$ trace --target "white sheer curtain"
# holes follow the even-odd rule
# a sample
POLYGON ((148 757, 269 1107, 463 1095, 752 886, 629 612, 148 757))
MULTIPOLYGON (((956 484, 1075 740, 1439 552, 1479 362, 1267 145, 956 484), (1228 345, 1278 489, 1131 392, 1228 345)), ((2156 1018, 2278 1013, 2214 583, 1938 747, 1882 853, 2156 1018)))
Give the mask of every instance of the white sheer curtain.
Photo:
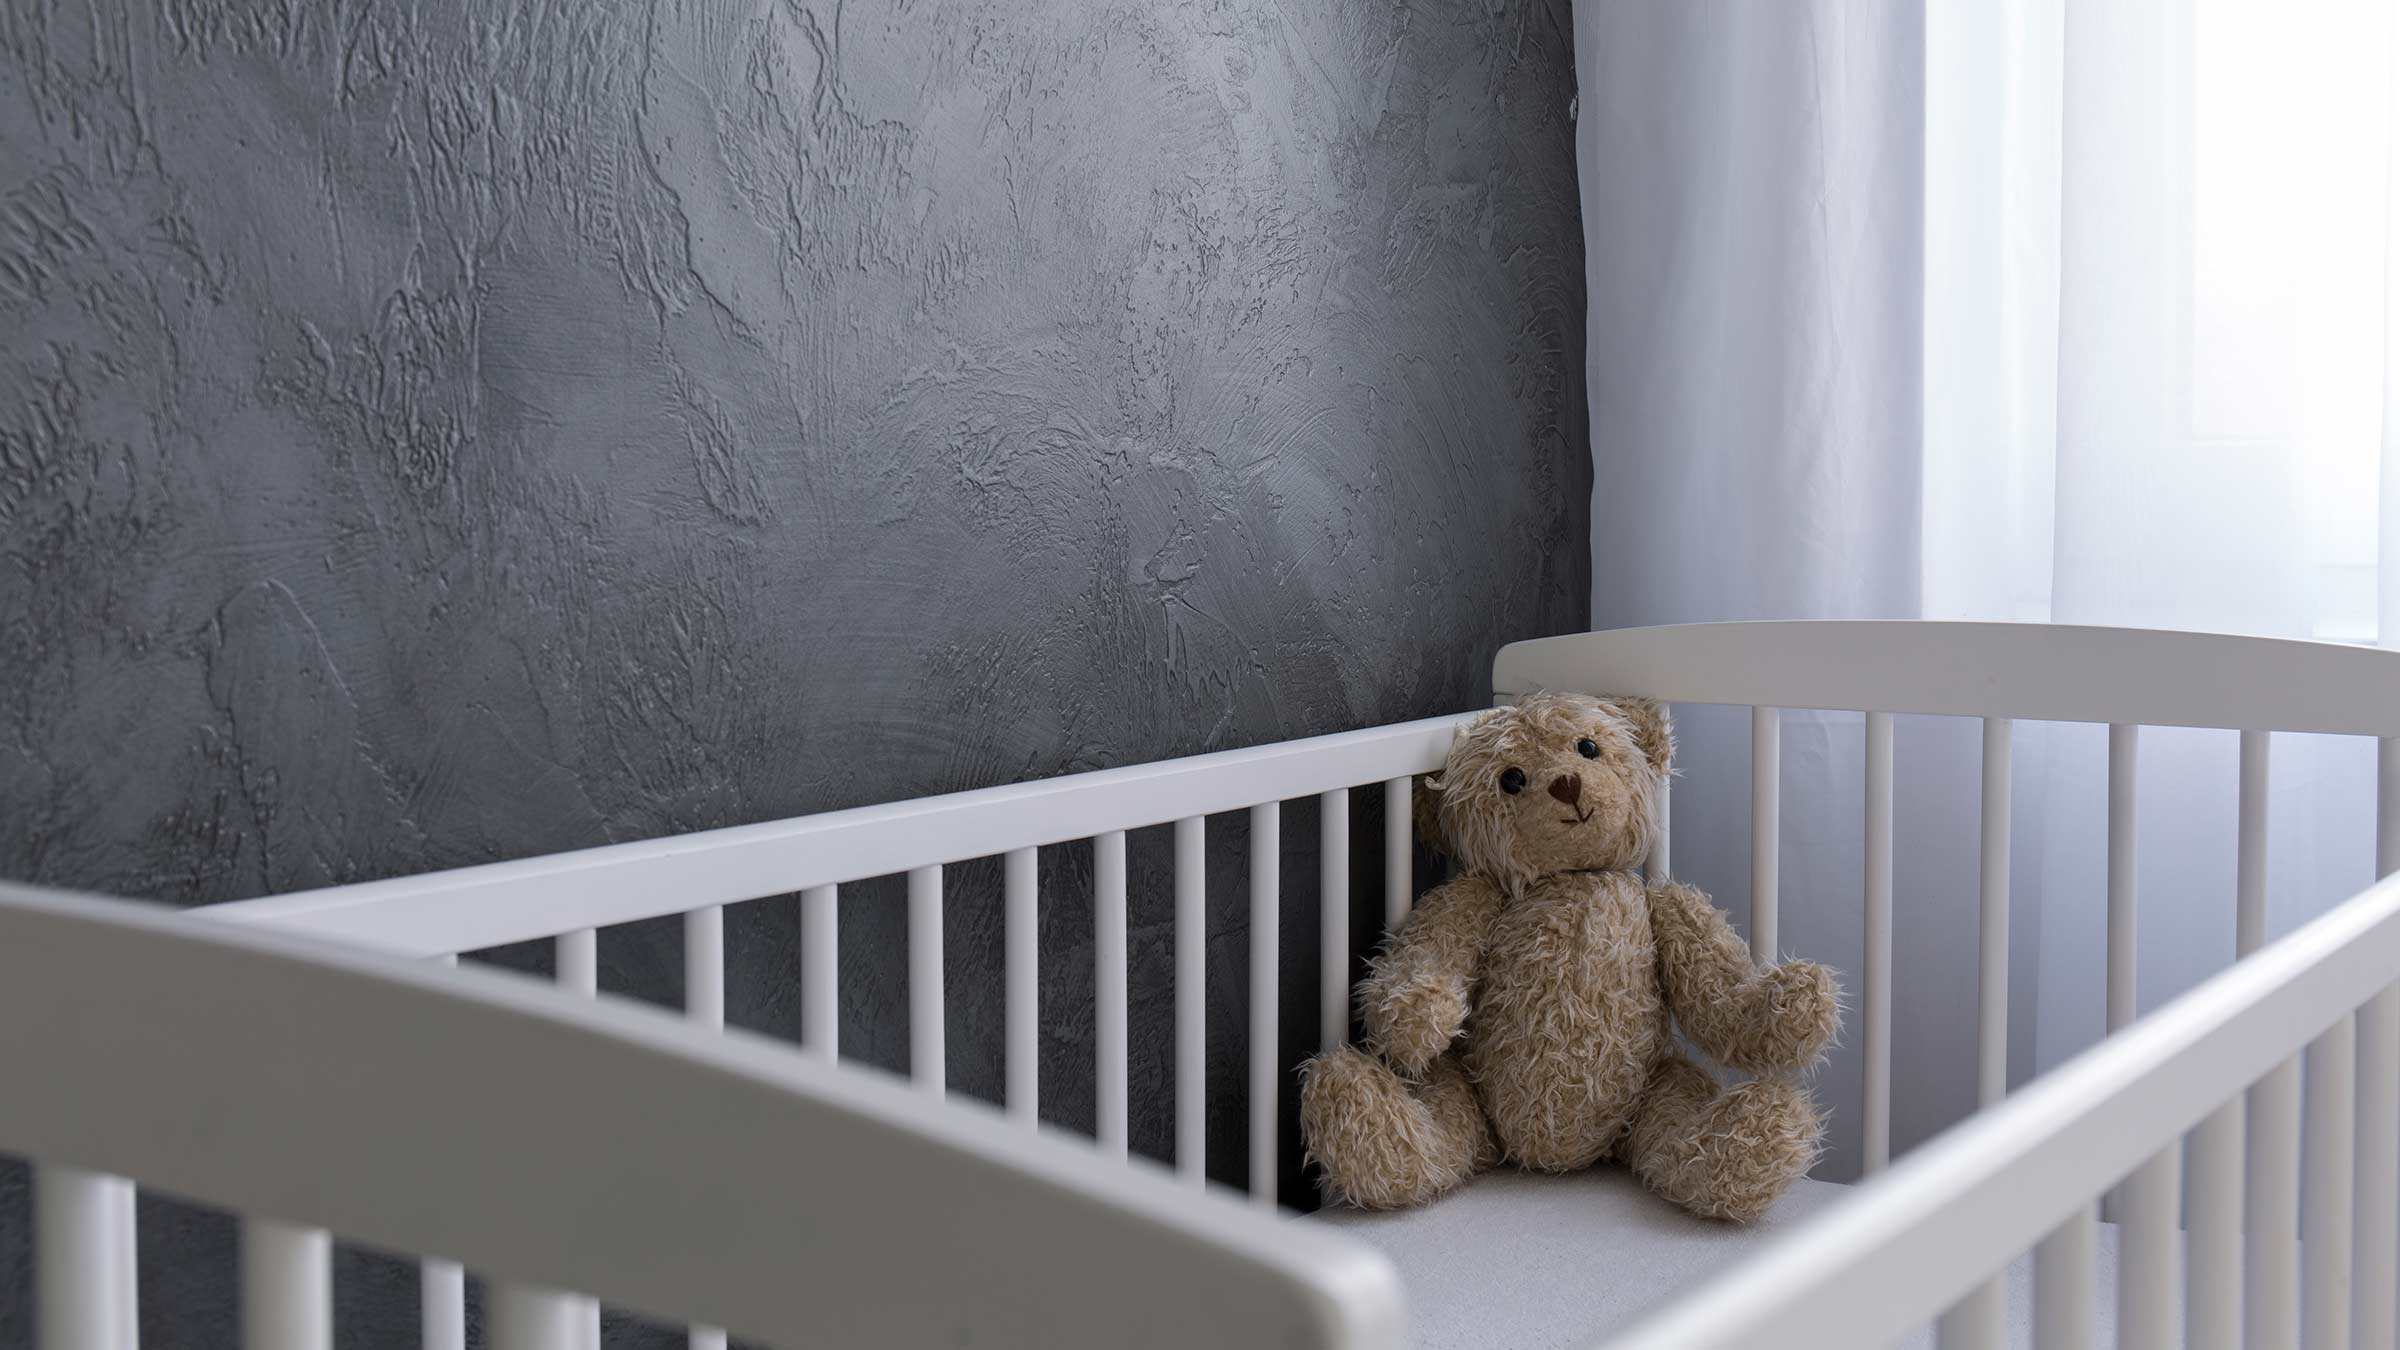
MULTIPOLYGON (((1940 617, 2129 624, 2400 643, 2400 449, 2389 453, 2393 380, 2395 33, 2390 5, 2211 0, 1581 3, 1577 11, 1592 414, 1594 625, 1753 617, 1940 617)), ((1906 1147, 1972 1106, 1976 737, 1967 726, 1903 720, 1895 1145, 1906 1147)), ((2018 742, 2012 980, 2012 1079, 2058 1062, 2101 1034, 2104 730, 2023 727, 2018 742)), ((2150 730, 2142 742, 2141 1006, 2155 1007, 2232 955, 2232 734, 2150 730)), ((1858 719, 1786 718, 1784 876, 1788 945, 1856 967, 1858 719)), ((2271 883, 2279 932, 2370 879, 2372 751, 2360 744, 2287 736, 2276 743, 2271 883)), ((1688 710, 1677 866, 1740 913, 1746 892, 1746 720, 1688 710)), ((1855 1102, 1855 1066, 1841 1056, 1821 1083, 1839 1109, 1855 1102)), ((1826 1175, 1855 1169, 1855 1113, 1836 1132, 1826 1175)))

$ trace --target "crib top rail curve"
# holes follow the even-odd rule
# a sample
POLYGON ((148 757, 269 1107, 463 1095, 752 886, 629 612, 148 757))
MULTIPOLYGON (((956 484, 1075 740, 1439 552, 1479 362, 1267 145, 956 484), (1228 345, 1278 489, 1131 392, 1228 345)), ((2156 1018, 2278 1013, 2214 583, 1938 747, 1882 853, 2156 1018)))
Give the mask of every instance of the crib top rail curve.
POLYGON ((494 1275, 586 1291, 661 1318, 701 1318, 773 1344, 1224 1345, 1362 1347, 1397 1343, 1398 1279, 1382 1255, 1329 1231, 1291 1223, 1033 1131, 1002 1128, 989 1107, 933 1098, 862 1070, 820 1064, 759 1036, 703 1031, 669 1015, 608 999, 577 1001, 517 978, 404 961, 266 929, 191 923, 149 906, 0 883, 0 1077, 74 1088, 0 1093, 0 1151, 113 1173, 239 1213, 319 1226, 391 1251, 438 1253, 494 1275))
POLYGON ((772 821, 207 906, 198 912, 218 921, 264 925, 414 956, 445 955, 989 856, 1433 771, 1441 765, 1463 714, 772 821))
POLYGON ((2400 651, 2321 641, 2193 632, 2051 624, 1926 621, 1784 621, 1707 623, 1608 630, 1511 643, 1495 659, 1494 692, 1505 698, 1550 688, 1650 697, 1669 702, 2400 737, 2400 651))
POLYGON ((1691 1347, 1749 1345, 1828 1347, 1893 1343, 1950 1306, 2109 1187, 2225 1103, 2229 1085, 2256 1081, 2391 983, 2400 962, 2400 876, 2393 876, 2231 967, 1918 1149, 1825 1214, 1777 1240, 1740 1268, 1698 1289, 1609 1346, 1609 1350, 1687 1350, 1691 1347))

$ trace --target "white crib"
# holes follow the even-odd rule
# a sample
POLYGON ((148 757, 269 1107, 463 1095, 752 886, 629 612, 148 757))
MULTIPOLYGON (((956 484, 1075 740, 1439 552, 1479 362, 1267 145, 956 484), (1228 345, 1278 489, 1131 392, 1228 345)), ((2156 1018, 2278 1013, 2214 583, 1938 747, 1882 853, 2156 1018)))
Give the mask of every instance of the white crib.
MULTIPOLYGON (((1866 1070, 1859 1112, 1869 1183, 1808 1184, 1752 1231, 1674 1220, 1613 1177, 1491 1178, 1411 1215, 1298 1219, 1277 1210, 1277 1123, 1288 1072, 1276 1047, 1279 802, 1318 797, 1322 895, 1350 895, 1349 793, 1385 793, 1384 913, 1396 919, 1410 900, 1410 779, 1440 766, 1456 717, 214 908, 190 914, 0 887, 0 1080, 39 1088, 0 1097, 0 1149, 37 1163, 35 1290, 44 1347, 133 1347, 132 1181, 243 1215, 245 1343, 263 1350, 331 1345, 330 1234, 424 1257, 422 1327, 387 1329, 390 1342, 464 1347, 464 1270, 484 1273, 491 1344, 554 1350, 596 1345, 598 1298, 692 1324, 694 1345, 723 1345, 722 1327, 778 1345, 1383 1345, 1427 1343, 1871 1346, 1931 1333, 1942 1346, 2211 1345, 2393 1346, 2400 1228, 2400 882, 2384 882, 2281 941, 2263 943, 2269 743, 2276 730, 2379 737, 2378 874, 2400 866, 2400 653, 2316 643, 2128 630, 1934 623, 1694 624, 1515 643, 1496 660, 1495 696, 1565 688, 1754 708, 1751 942, 1777 950, 1778 708, 1864 711, 1866 961, 1846 974, 1866 1070), (1893 714, 1984 719, 1979 1068, 1984 1110, 1890 1166, 1893 714), (2015 720, 2109 723, 2109 1038, 2013 1095, 2005 1095, 2010 739, 2015 720), (2239 729, 2239 962, 2162 1010, 2132 1019, 2133 796, 2140 725, 2239 729), (1097 1138, 1034 1129, 1037 847, 1089 838, 1096 858, 1097 1138), (1250 990, 1249 1195, 1203 1185, 1202 861, 1207 816, 1249 814, 1250 990), (1174 830, 1175 1170, 1127 1155, 1126 831, 1174 830), (941 930, 944 864, 1005 857, 1005 1109, 945 1099, 941 930), (908 876, 910 1086, 836 1060, 835 887, 901 872, 908 876), (724 906, 798 891, 804 919, 801 1046, 724 1030, 724 906), (684 916, 688 1018, 593 995, 598 928, 677 913, 684 916), (427 960, 539 937, 556 940, 558 989, 427 960), (1584 1287, 1503 1286, 1509 1269, 1583 1268, 1584 1287), (2097 1198, 2123 1183, 2114 1224, 2099 1223, 2097 1198), (1473 1278, 1441 1280, 1471 1247, 1473 1278)), ((1352 963, 1369 938, 1325 905, 1320 1039, 1347 1036, 1352 963)))

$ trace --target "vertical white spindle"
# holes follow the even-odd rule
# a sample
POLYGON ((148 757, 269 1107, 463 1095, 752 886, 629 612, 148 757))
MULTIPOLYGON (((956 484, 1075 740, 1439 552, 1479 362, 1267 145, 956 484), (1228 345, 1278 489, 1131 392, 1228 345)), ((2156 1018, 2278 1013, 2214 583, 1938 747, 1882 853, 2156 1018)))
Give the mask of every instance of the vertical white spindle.
POLYGON ((1396 927, 1412 906, 1414 889, 1412 843, 1413 824, 1412 779, 1406 775, 1384 782, 1385 839, 1384 872, 1384 920, 1387 931, 1396 927))
POLYGON ((555 981, 572 992, 588 996, 593 995, 597 988, 597 932, 593 929, 587 928, 559 935, 555 940, 555 981))
POLYGON ((805 889, 802 894, 802 1039, 805 1050, 826 1062, 836 1062, 839 1053, 838 922, 838 888, 832 884, 805 889))
POLYGON ((2188 1157, 2190 1180, 2186 1221, 2185 1314, 2186 1344, 2193 1350, 2239 1350, 2242 1324, 2242 1202, 2244 1135, 2244 1100, 2239 1094, 2210 1114, 2191 1134, 2188 1157))
POLYGON ((683 917, 686 1015, 695 1023, 712 1030, 722 1030, 725 1019, 724 907, 709 906, 687 912, 683 917))
POLYGON ((2112 724, 2109 732, 2106 997, 2106 1029, 2112 1033, 2130 1024, 2136 1015, 2138 937, 2138 885, 2136 831, 2138 725, 2112 724))
MULTIPOLYGON (((708 906, 686 912, 683 918, 686 1016, 696 1024, 712 1030, 723 1030, 725 1020, 726 983, 724 957, 724 907, 708 906)), ((694 1324, 688 1331, 689 1350, 725 1350, 728 1338, 722 1329, 694 1324)))
POLYGON ((2353 1154, 2356 1106, 2354 1077, 2356 1046, 2353 1016, 2347 1013, 2311 1043, 2305 1054, 2305 1098, 2302 1190, 2303 1345, 2313 1350, 2333 1350, 2350 1345, 2354 1181, 2353 1154))
POLYGON ((2237 838, 2236 958, 2249 955, 2264 944, 2266 927, 2266 890, 2268 843, 2269 772, 2271 748, 2271 733, 2260 731, 2240 732, 2239 804, 2237 838))
MULTIPOLYGON (((2396 1319, 2400 1280, 2400 985, 2382 991, 2358 1013, 2357 1191, 2353 1341, 2364 1350, 2391 1350, 2400 1340, 2396 1319)), ((2400 737, 2378 740, 2378 797, 2376 871, 2380 878, 2400 870, 2400 737)))
POLYGON ((1028 847, 1009 851, 1004 861, 1005 1107, 1009 1118, 1030 1127, 1038 1125, 1038 849, 1028 847))
POLYGON ((1769 706, 1752 708, 1752 819, 1750 935, 1753 959, 1762 965, 1777 961, 1779 934, 1780 739, 1778 710, 1769 706))
POLYGON ((1347 790, 1337 789, 1320 794, 1320 1048, 1330 1051, 1347 1041, 1349 1025, 1348 1007, 1350 954, 1349 871, 1349 815, 1347 790))
POLYGON ((120 1291, 122 1250, 115 1233, 117 1217, 111 1177, 75 1168, 45 1164, 34 1169, 33 1196, 35 1311, 41 1350, 121 1350, 131 1344, 120 1291))
POLYGON ((1979 1023, 1979 1105, 1987 1107, 2000 1101, 2006 1094, 2008 1039, 2008 982, 2012 763, 2012 721, 1986 718, 1983 733, 1981 824, 1979 1023))
MULTIPOLYGON (((2253 1349, 2295 1346, 2298 1338, 2298 1228, 2299 1098, 2297 1061, 2279 1065, 2248 1090, 2245 1113, 2243 1343, 2253 1349)), ((2266 941, 2266 882, 2269 851, 2268 813, 2272 740, 2270 732, 2245 730, 2240 735, 2236 940, 2236 960, 2256 952, 2266 941)))
MULTIPOLYGON (((2130 1024, 2136 1011, 2138 936, 2138 866, 2137 823, 2139 726, 2111 723, 2108 744, 2105 978, 2104 1027, 2111 1034, 2130 1024)), ((2103 1221, 2122 1223, 2123 1183, 2103 1199, 2103 1221)))
POLYGON ((1179 1174, 1194 1185, 1205 1185, 1205 1062, 1206 942, 1205 817, 1195 816, 1176 821, 1174 836, 1176 989, 1175 996, 1175 1030, 1176 1164, 1179 1174))
POLYGON ((2400 985, 2381 992, 2357 1014, 2358 1067, 2355 1272, 2352 1340, 2362 1350, 2391 1350, 2395 1342, 2396 1281, 2400 1281, 2400 1185, 2400 985))
POLYGON ((1656 803, 1656 825, 1654 841, 1645 865, 1646 878, 1653 884, 1671 879, 1671 826, 1672 778, 1660 782, 1656 803))
POLYGON ((332 1339, 331 1278, 331 1238, 327 1232, 249 1216, 242 1221, 242 1321, 244 1350, 330 1350, 332 1339))
POLYGON ((1128 1044, 1126 836, 1123 831, 1111 831, 1094 837, 1096 1052, 1096 1136, 1102 1152, 1122 1159, 1128 1150, 1128 1044))
POLYGON ((582 1318, 578 1299, 539 1287, 496 1283, 489 1285, 485 1301, 487 1334, 490 1350, 586 1350, 588 1329, 582 1318))
POLYGON ((2253 1350, 2297 1346, 2299 1331, 2299 1178, 2300 1132, 2299 1060, 2286 1060, 2248 1091, 2247 1158, 2245 1189, 2245 1345, 2253 1350))
POLYGON ((464 1267, 456 1262, 428 1257, 420 1263, 420 1302, 421 1344, 424 1350, 466 1350, 464 1267))
POLYGON ((2092 1350, 2096 1339, 2097 1285, 2096 1273, 2097 1227, 2095 1208, 2088 1204, 2080 1208, 2038 1244, 2035 1251, 2034 1290, 2035 1319, 2033 1345, 2049 1350, 2092 1350))
MULTIPOLYGON (((466 1350, 465 1313, 465 1278, 463 1266, 454 1261, 430 1257, 420 1261, 420 1314, 422 1350, 466 1350)), ((457 964, 456 954, 445 954, 435 958, 442 965, 454 968, 457 964)))
POLYGON ((2006 1305, 2001 1277, 1996 1277, 1967 1295, 1938 1318, 1935 1328, 1935 1343, 1939 1350, 1999 1350, 2006 1345, 2006 1305))
MULTIPOLYGON (((520 1345, 527 1350, 584 1350, 596 1344, 598 1333, 598 1303, 577 1294, 494 1280, 488 1288, 487 1301, 496 1350, 507 1350, 520 1345), (514 1341, 504 1338, 504 1333, 525 1337, 514 1341)), ((597 991, 597 932, 588 928, 559 935, 553 942, 554 981, 564 989, 588 996, 597 991)))
MULTIPOLYGON (((584 997, 596 996, 598 985, 598 955, 597 930, 587 928, 560 935, 555 942, 556 983, 584 997)), ((572 1330, 571 1346, 579 1350, 598 1350, 600 1337, 600 1306, 597 1300, 580 1294, 555 1295, 572 1330)))
POLYGON ((2175 1141, 2137 1169, 2119 1188, 2124 1215, 2120 1232, 2118 1336, 2119 1350, 2167 1350, 2177 1343, 2178 1299, 2176 1285, 2180 1239, 2177 1221, 2180 1141, 2175 1141))
POLYGON ((939 865, 911 869, 907 875, 911 1078, 917 1087, 938 1097, 946 1094, 943 939, 943 872, 939 865))
POLYGON ((1863 1173, 1873 1176, 1889 1163, 1891 1084, 1893 765, 1892 721, 1889 713, 1871 712, 1866 715, 1864 908, 1865 928, 1862 1014, 1863 1106, 1863 1173))
POLYGON ((1250 809, 1250 1056, 1249 1095, 1250 1194, 1254 1203, 1270 1209, 1275 1208, 1278 1170, 1277 1145, 1279 1059, 1278 1036, 1279 961, 1278 956, 1280 823, 1278 802, 1255 805, 1250 809))
POLYGON ((139 1319, 137 1187, 130 1179, 111 1177, 112 1224, 117 1248, 116 1287, 122 1350, 137 1350, 139 1339, 139 1319))

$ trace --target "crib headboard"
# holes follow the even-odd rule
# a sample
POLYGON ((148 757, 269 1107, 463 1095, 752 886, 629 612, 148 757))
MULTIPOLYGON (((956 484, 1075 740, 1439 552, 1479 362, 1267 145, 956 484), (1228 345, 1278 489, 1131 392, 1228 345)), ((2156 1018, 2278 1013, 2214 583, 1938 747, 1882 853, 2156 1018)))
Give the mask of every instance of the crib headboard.
MULTIPOLYGON (((105 1208, 78 1212, 77 1173, 113 1172, 253 1219, 295 1218, 392 1251, 436 1253, 533 1286, 594 1290, 651 1315, 700 1316, 777 1345, 1073 1344, 1378 1346, 1397 1336, 1397 1279, 1382 1256, 1323 1228, 1276 1222, 1235 1201, 1195 1194, 1155 1168, 1092 1168, 1085 1150, 1031 1131, 998 1128, 989 1107, 934 1109, 899 1082, 817 1063, 743 1032, 714 1035, 615 1000, 565 1000, 518 977, 408 963, 264 929, 195 923, 149 906, 1 885, 0 1079, 28 1089, 0 1094, 0 1144, 43 1160, 43 1228, 52 1240, 107 1223, 105 1208)), ((131 1344, 76 1316, 111 1303, 49 1286, 94 1275, 63 1245, 38 1256, 48 1346, 131 1344)), ((248 1345, 309 1344, 325 1312, 252 1286, 248 1345)))

